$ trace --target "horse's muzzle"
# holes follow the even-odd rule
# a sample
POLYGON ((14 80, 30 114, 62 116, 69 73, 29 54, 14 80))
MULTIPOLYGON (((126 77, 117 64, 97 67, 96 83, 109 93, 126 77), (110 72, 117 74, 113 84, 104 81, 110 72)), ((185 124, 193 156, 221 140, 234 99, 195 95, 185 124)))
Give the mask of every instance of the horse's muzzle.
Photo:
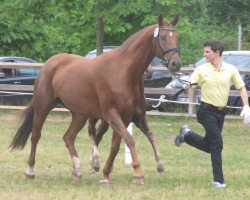
POLYGON ((171 72, 175 72, 179 71, 182 66, 182 64, 181 60, 172 60, 174 61, 170 61, 169 64, 168 68, 170 71, 171 72))

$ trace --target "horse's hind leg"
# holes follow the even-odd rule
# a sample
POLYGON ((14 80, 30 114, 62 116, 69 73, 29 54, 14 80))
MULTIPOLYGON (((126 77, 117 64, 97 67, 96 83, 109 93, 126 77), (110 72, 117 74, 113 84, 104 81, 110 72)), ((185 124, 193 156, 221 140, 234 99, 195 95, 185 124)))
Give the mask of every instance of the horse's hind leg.
POLYGON ((41 130, 47 116, 50 111, 53 107, 54 103, 53 105, 52 101, 48 101, 44 100, 42 105, 40 101, 39 104, 34 104, 34 110, 33 125, 31 139, 31 149, 28 161, 28 167, 25 172, 26 179, 27 178, 34 178, 35 176, 34 165, 35 167, 35 162, 36 148, 38 143, 41 136, 41 130))
POLYGON ((99 119, 93 118, 89 118, 88 121, 89 125, 88 126, 88 130, 89 136, 92 142, 92 155, 90 160, 90 164, 89 173, 92 174, 99 171, 100 170, 99 153, 98 148, 96 142, 96 128, 95 126, 98 120, 99 119))
POLYGON ((90 163, 90 167, 89 172, 91 174, 99 171, 100 169, 99 155, 98 146, 103 136, 106 132, 108 129, 109 125, 103 120, 102 119, 97 131, 95 126, 98 120, 99 119, 93 118, 89 118, 88 122, 89 122, 88 130, 89 134, 89 136, 91 139, 93 146, 92 155, 90 163))
POLYGON ((109 124, 107 123, 103 120, 101 120, 101 123, 96 132, 96 135, 95 140, 97 147, 101 141, 103 136, 107 131, 109 127, 109 124))
POLYGON ((82 177, 81 168, 81 162, 78 155, 74 145, 76 137, 78 133, 83 127, 85 124, 88 118, 80 114, 76 114, 72 113, 72 120, 70 125, 67 131, 64 135, 63 137, 65 144, 68 149, 70 155, 72 159, 73 165, 72 179, 76 182, 80 182, 82 177))
POLYGON ((155 135, 150 130, 148 126, 148 124, 145 115, 134 115, 133 118, 133 120, 135 124, 147 137, 151 144, 154 151, 155 158, 156 162, 156 166, 157 170, 159 173, 164 172, 164 167, 162 163, 161 156, 157 147, 157 144, 155 135))

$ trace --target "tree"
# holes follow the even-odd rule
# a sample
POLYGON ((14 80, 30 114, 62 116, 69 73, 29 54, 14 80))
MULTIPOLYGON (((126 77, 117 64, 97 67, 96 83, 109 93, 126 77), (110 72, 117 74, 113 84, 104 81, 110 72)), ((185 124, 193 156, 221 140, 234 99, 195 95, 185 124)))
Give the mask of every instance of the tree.
MULTIPOLYGON (((29 52, 29 49, 32 49, 32 44, 36 43, 38 39, 43 39, 46 37, 42 30, 41 25, 43 24, 39 17, 44 14, 42 10, 36 9, 34 13, 27 15, 28 11, 25 6, 18 1, 13 1, 10 3, 3 2, 1 5, 0 10, 1 13, 0 18, 1 50, 1 54, 12 55, 19 53, 20 56, 27 56, 29 52)), ((37 9, 41 2, 37 2, 37 9)), ((29 4, 30 2, 24 2, 29 4)))
POLYGON ((229 21, 239 23, 243 25, 244 26, 248 24, 250 20, 249 12, 250 8, 249 0, 236 0, 238 1, 232 0, 219 0, 221 1, 213 0, 207 0, 207 4, 208 12, 213 20, 215 20, 220 24, 222 24, 229 21))

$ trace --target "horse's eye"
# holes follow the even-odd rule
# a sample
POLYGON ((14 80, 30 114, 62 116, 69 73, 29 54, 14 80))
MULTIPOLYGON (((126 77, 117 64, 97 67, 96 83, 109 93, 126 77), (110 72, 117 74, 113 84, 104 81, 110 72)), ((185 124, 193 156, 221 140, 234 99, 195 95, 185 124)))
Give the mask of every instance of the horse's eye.
POLYGON ((166 36, 164 35, 160 35, 160 39, 163 40, 167 39, 166 38, 166 36))

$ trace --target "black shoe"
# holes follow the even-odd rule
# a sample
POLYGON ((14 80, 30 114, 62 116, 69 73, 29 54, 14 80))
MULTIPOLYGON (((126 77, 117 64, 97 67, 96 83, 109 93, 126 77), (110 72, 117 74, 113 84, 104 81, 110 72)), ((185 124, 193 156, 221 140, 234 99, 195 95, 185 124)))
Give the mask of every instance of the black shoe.
POLYGON ((188 125, 185 125, 181 127, 180 130, 180 134, 176 136, 175 141, 175 145, 178 147, 182 146, 181 145, 181 143, 185 142, 184 136, 191 130, 189 129, 188 125))

